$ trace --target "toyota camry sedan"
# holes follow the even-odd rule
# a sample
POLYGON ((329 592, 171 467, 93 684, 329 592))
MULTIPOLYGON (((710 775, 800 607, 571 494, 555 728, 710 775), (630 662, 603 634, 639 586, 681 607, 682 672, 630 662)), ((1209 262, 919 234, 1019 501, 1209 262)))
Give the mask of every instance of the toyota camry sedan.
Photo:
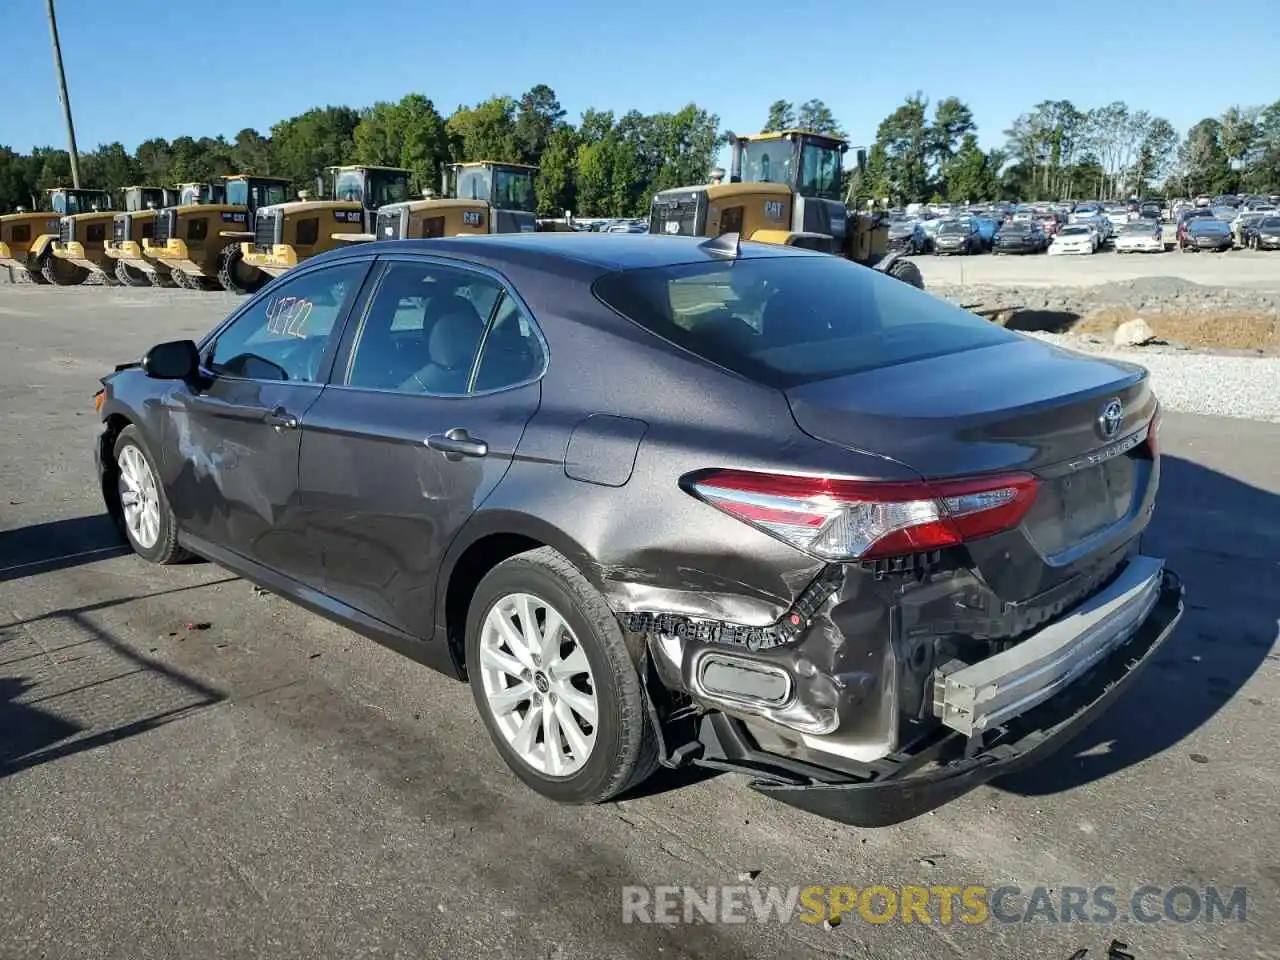
POLYGON ((658 767, 700 764, 747 773, 754 789, 841 821, 874 826, 905 820, 1054 750, 1117 698, 1170 634, 1183 609, 1179 577, 1140 546, 1159 487, 1159 406, 1143 367, 1068 351, 1005 329, 890 277, 829 255, 792 247, 689 238, 551 233, 370 243, 316 257, 273 281, 200 339, 163 342, 102 378, 96 460, 104 503, 138 556, 160 565, 198 555, 467 684, 496 752, 531 789, 563 803, 600 803, 640 783, 658 767))

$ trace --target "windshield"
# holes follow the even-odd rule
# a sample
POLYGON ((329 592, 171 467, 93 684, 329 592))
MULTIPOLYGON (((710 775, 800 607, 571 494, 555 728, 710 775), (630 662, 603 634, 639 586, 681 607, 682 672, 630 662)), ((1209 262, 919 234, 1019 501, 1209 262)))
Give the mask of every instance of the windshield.
POLYGON ((1003 234, 1022 234, 1031 232, 1031 224, 1026 222, 1019 222, 1015 221, 1002 226, 999 232, 1003 234))
POLYGON ((1121 227, 1121 232, 1128 234, 1148 234, 1153 232, 1153 225, 1149 223, 1139 222, 1126 224, 1121 227))
POLYGON ((1211 218, 1196 218, 1190 222, 1188 229, 1192 232, 1201 233, 1224 233, 1229 232, 1229 226, 1225 222, 1211 218))
POLYGON ((792 144, 785 140, 778 139, 747 142, 743 144, 742 177, 744 182, 768 182, 790 184, 792 180, 793 155, 792 144))
POLYGON ((1069 226, 1058 232, 1058 236, 1088 235, 1090 229, 1080 226, 1069 226))
POLYGON ((73 215, 94 212, 95 208, 100 211, 106 208, 105 197, 99 194, 70 191, 60 191, 52 195, 51 204, 55 213, 66 215, 73 215))
POLYGON ((494 184, 492 204, 495 209, 533 212, 535 208, 532 171, 525 169, 512 169, 499 167, 494 169, 494 184))
POLYGON ((1074 207, 1074 212, 1086 214, 1095 213, 1099 212, 1099 208, 1095 205, 1089 204, 1081 204, 1074 207))
POLYGON ((232 205, 251 206, 255 208, 282 203, 286 201, 285 185, 281 183, 243 180, 229 180, 226 185, 226 203, 232 205), (251 183, 253 204, 249 204, 251 183))
POLYGON ((960 222, 945 222, 938 229, 938 234, 963 234, 969 232, 969 228, 967 224, 960 222))
POLYGON ((643 328, 709 361, 770 387, 783 389, 801 384, 1012 341, 1017 335, 915 287, 839 258, 822 256, 789 256, 679 265, 614 272, 596 281, 595 292, 601 300, 643 328))
POLYGON ((1266 217, 1259 222, 1258 227, 1269 229, 1280 228, 1280 217, 1266 217))
POLYGON ((365 199, 367 207, 374 209, 388 204, 406 202, 409 198, 408 173, 396 171, 369 171, 369 185, 372 196, 365 199))
POLYGON ((834 200, 841 200, 841 154, 838 148, 806 141, 801 150, 801 172, 799 192, 802 196, 834 200))

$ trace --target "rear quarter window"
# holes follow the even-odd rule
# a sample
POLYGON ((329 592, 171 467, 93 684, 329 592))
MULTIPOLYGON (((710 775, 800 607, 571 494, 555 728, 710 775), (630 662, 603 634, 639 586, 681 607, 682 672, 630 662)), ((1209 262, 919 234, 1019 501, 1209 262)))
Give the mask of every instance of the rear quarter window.
POLYGON ((618 313, 660 337, 700 357, 768 386, 782 389, 810 382, 985 347, 1015 339, 1017 335, 899 280, 833 256, 796 257, 788 256, 627 270, 604 275, 594 285, 595 296, 618 313))

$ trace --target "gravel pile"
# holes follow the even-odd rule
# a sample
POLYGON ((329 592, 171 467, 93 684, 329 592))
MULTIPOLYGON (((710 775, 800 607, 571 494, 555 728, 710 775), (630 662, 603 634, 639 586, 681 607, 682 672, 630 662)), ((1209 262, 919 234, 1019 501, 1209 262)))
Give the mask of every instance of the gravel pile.
POLYGON ((1155 313, 1225 313, 1240 312, 1275 313, 1280 320, 1280 294, 1243 288, 1201 285, 1175 277, 1147 277, 1082 287, 1053 287, 928 284, 930 292, 967 307, 984 312, 1012 309, 1056 311, 1084 316, 1109 308, 1123 308, 1155 313))
POLYGON ((1250 357, 1207 354, 1167 346, 1147 346, 1136 348, 1118 348, 1097 339, 1046 333, 1029 333, 1034 337, 1081 352, 1096 354, 1140 364, 1150 371, 1154 388, 1165 409, 1203 414, 1280 423, 1280 357, 1250 357))

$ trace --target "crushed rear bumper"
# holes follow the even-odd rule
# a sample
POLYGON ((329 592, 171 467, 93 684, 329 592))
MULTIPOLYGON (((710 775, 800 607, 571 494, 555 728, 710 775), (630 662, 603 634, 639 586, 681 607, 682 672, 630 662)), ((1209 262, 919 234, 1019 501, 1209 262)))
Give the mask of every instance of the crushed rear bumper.
MULTIPOLYGON (((699 736, 706 750, 699 763, 756 775, 750 786, 771 797, 827 818, 862 827, 885 826, 911 819, 946 803, 981 784, 1016 771, 1052 753, 1091 723, 1126 689, 1170 635, 1183 614, 1183 585, 1175 573, 1161 568, 1152 595, 1141 600, 1142 617, 1117 627, 1123 639, 1100 645, 1101 652, 1054 689, 1049 697, 1013 717, 992 712, 992 724, 969 735, 943 726, 928 743, 868 766, 862 776, 768 754, 756 747, 742 722, 721 714, 705 716, 699 736)), ((1018 669, 1027 669, 1026 657, 1018 669)))

